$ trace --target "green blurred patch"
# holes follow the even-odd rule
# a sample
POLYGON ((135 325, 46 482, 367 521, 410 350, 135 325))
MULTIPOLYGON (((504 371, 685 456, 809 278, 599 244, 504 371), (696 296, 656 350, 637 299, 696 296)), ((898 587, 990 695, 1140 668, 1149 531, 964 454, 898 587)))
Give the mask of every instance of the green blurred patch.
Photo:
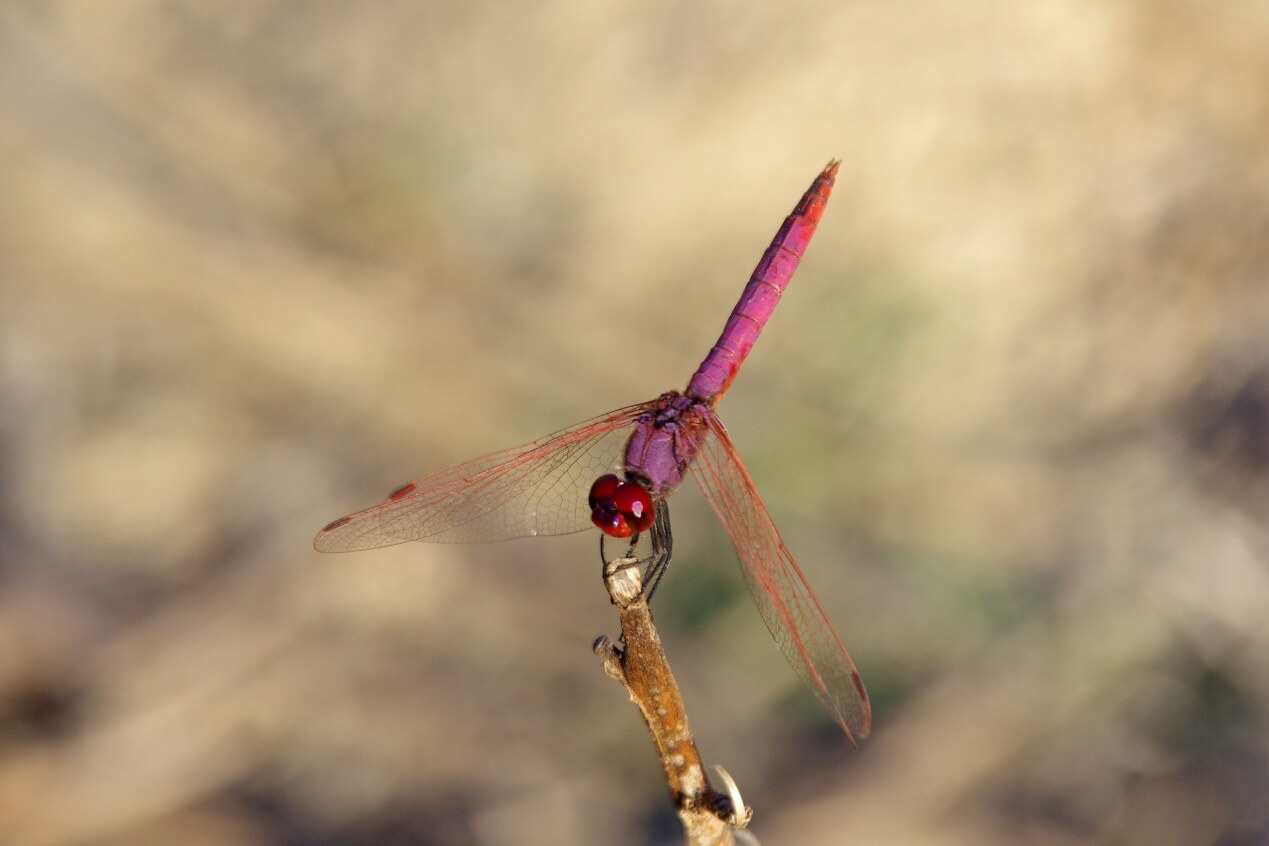
POLYGON ((737 418, 735 438, 742 443, 743 456, 752 473, 763 480, 759 488, 779 487, 790 501, 815 503, 839 487, 844 470, 853 479, 866 474, 867 465, 886 460, 890 426, 885 419, 891 392, 901 387, 908 350, 932 320, 929 309, 905 293, 907 288, 881 272, 851 275, 844 271, 842 284, 817 296, 808 313, 814 316, 780 339, 783 355, 797 366, 779 385, 761 385, 747 392, 742 384, 736 391, 750 407, 732 415, 722 411, 725 420, 737 418), (826 449, 832 452, 834 473, 824 473, 826 449))
POLYGON ((922 621, 923 635, 915 640, 925 643, 920 652, 939 664, 954 654, 966 652, 990 643, 992 639, 1009 635, 1022 627, 1041 623, 1052 618, 1052 602, 1057 592, 1049 576, 1035 571, 1011 567, 1002 562, 986 560, 979 556, 936 547, 909 547, 889 558, 896 589, 903 593, 922 621))
POLYGON ((863 387, 894 375, 912 338, 930 323, 931 309, 907 293, 913 285, 896 277, 892 269, 855 266, 838 271, 839 284, 812 295, 814 320, 799 329, 800 344, 819 352, 809 364, 820 365, 815 370, 829 375, 833 383, 840 386, 853 385, 863 387))
POLYGON ((691 550, 681 555, 676 555, 661 585, 667 589, 657 591, 654 603, 659 613, 658 622, 676 631, 688 634, 699 634, 707 630, 718 616, 740 599, 747 599, 744 583, 729 557, 724 563, 710 560, 721 556, 701 556, 691 550))

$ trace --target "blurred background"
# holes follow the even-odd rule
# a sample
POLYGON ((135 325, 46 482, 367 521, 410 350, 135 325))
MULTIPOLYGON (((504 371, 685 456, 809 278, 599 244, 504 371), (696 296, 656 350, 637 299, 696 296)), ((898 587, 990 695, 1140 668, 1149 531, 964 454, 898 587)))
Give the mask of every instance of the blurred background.
POLYGON ((14 3, 0 10, 0 842, 8 844, 560 844, 681 842, 660 773, 638 714, 589 649, 617 626, 599 578, 595 533, 470 547, 419 544, 334 557, 311 551, 314 531, 414 477, 685 385, 779 223, 830 156, 844 159, 834 196, 806 260, 720 411, 783 534, 848 645, 874 697, 875 734, 854 750, 775 650, 744 591, 727 538, 690 484, 674 497, 676 558, 655 605, 705 760, 726 765, 755 809, 753 831, 768 844, 1269 844, 1269 3, 1259 2, 814 3, 809 5, 622 3, 14 3))

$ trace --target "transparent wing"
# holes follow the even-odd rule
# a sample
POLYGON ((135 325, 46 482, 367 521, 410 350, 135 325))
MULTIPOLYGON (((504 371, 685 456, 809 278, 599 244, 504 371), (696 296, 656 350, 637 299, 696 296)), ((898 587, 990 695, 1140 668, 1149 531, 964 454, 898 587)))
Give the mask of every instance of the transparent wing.
POLYGON ((720 420, 714 415, 707 416, 708 431, 690 468, 707 500, 730 535, 742 564, 742 573, 761 616, 781 651, 836 719, 852 742, 867 736, 872 721, 869 700, 857 670, 779 534, 720 420))
POLYGON ((321 552, 342 552, 375 548, 416 540, 439 542, 486 542, 527 536, 568 534, 592 526, 586 492, 596 477, 614 469, 633 420, 652 403, 644 403, 589 420, 534 442, 481 457, 416 479, 396 489, 384 502, 330 523, 315 536, 314 547, 321 552))

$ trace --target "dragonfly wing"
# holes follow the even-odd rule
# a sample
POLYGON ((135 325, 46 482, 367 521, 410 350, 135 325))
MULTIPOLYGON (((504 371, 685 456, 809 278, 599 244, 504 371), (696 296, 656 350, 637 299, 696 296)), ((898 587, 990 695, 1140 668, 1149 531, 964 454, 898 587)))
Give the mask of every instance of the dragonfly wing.
POLYGON ((781 651, 836 719, 852 742, 867 736, 872 722, 868 697, 856 668, 778 532, 720 420, 711 414, 707 419, 709 429, 690 468, 703 493, 731 537, 742 564, 742 572, 758 610, 781 651))
POLYGON ((483 542, 537 535, 555 535, 575 532, 591 526, 586 490, 595 478, 614 469, 631 424, 650 404, 644 403, 589 420, 534 442, 494 453, 424 476, 397 488, 384 502, 330 523, 317 534, 313 545, 321 552, 343 552, 375 548, 416 540, 439 542, 483 542))

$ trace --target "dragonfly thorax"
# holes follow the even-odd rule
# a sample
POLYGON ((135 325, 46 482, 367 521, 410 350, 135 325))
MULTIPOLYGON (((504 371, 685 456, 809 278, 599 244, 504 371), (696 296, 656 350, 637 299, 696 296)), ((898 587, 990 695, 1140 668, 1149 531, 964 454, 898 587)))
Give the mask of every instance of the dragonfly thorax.
POLYGON ((710 411, 709 405, 704 401, 674 391, 663 394, 654 405, 639 417, 627 445, 624 462, 626 479, 643 481, 653 497, 658 499, 666 496, 680 483, 689 465, 695 456, 706 430, 705 420, 710 411))

